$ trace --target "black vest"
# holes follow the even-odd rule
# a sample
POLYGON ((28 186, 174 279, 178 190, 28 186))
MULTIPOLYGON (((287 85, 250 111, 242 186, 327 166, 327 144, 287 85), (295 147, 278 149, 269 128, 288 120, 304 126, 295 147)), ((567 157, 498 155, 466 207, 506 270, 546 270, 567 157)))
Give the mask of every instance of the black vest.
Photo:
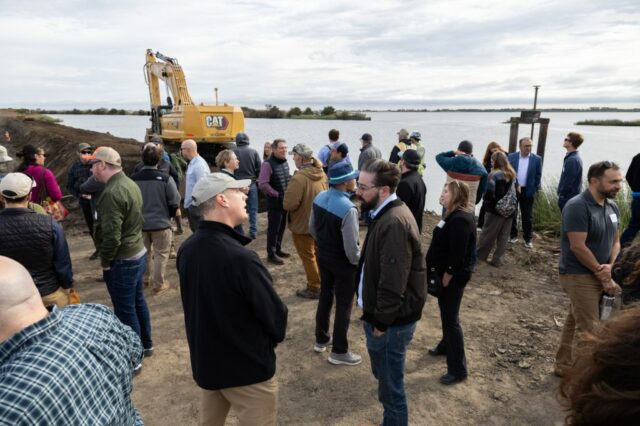
POLYGON ((286 159, 278 159, 272 155, 267 160, 271 166, 272 172, 269 183, 273 189, 277 191, 279 195, 278 198, 272 197, 267 197, 267 204, 268 208, 272 208, 283 209, 283 204, 284 194, 287 188, 290 177, 289 167, 286 159))
POLYGON ((54 252, 53 241, 53 228, 51 216, 39 214, 27 209, 8 209, 0 212, 0 255, 8 257, 22 264, 30 273, 41 296, 45 296, 54 292, 60 287, 53 263, 54 252))

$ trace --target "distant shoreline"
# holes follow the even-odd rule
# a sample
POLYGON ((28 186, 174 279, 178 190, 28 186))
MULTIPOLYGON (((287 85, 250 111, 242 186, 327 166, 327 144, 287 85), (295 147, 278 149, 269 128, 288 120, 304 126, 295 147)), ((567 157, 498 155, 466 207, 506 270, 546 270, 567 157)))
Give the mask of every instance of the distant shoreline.
POLYGON ((576 122, 575 125, 580 125, 601 126, 624 126, 633 127, 640 126, 640 120, 625 121, 617 119, 613 119, 609 120, 585 120, 576 122))

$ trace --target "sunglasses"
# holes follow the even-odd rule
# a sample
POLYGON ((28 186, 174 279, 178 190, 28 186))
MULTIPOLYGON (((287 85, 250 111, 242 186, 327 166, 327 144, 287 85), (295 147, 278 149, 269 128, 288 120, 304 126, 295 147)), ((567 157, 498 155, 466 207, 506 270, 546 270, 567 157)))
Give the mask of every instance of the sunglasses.
POLYGON ((34 155, 44 156, 42 157, 47 157, 49 156, 45 153, 37 153, 34 155))
POLYGON ((91 154, 94 152, 90 150, 84 150, 79 152, 82 154, 91 154))

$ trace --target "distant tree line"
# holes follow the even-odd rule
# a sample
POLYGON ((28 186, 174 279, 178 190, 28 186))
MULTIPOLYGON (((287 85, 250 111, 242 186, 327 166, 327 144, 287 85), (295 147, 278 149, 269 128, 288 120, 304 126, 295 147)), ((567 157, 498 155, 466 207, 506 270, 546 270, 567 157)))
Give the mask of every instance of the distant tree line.
POLYGON ((345 120, 371 120, 365 114, 357 112, 343 111, 338 111, 332 106, 326 106, 321 110, 315 111, 308 107, 303 110, 299 107, 293 107, 287 111, 281 109, 274 105, 267 104, 264 109, 254 109, 247 107, 241 107, 246 118, 271 118, 310 119, 345 120))
MULTIPOLYGON (((406 109, 380 110, 364 109, 363 112, 444 112, 519 112, 530 108, 521 108, 465 108, 451 109, 447 108, 429 109, 406 109)), ((537 108, 536 110, 543 112, 640 112, 640 108, 626 108, 604 107, 591 107, 587 108, 537 108)))
POLYGON ((23 108, 14 110, 21 114, 58 114, 81 115, 149 115, 149 111, 140 109, 138 110, 129 110, 112 108, 84 109, 78 109, 76 108, 69 110, 41 109, 27 109, 23 108))

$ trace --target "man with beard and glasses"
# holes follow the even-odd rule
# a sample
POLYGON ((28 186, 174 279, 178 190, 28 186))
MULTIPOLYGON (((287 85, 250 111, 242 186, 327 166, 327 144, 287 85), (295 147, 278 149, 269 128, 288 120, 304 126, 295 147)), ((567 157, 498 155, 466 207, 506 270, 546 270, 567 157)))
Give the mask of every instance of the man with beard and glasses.
POLYGON ((384 408, 384 425, 407 425, 409 416, 403 378, 406 350, 413 336, 417 322, 421 317, 426 297, 426 264, 421 249, 418 226, 412 213, 395 193, 401 177, 400 170, 395 164, 382 160, 375 160, 366 164, 360 173, 357 194, 362 201, 362 207, 371 210, 372 219, 361 253, 356 280, 358 287, 358 303, 362 308, 367 347, 370 356, 372 372, 378 381, 378 398, 384 408))
POLYGON ((622 174, 617 164, 607 161, 592 164, 588 171, 588 188, 584 192, 568 201, 563 210, 562 218, 561 253, 559 264, 559 281, 570 300, 570 307, 561 338, 560 346, 556 355, 554 374, 561 377, 572 365, 584 343, 584 336, 594 330, 599 320, 599 303, 603 292, 612 295, 621 289, 611 278, 612 266, 620 250, 619 231, 620 212, 613 199, 620 190, 622 183, 622 174))

